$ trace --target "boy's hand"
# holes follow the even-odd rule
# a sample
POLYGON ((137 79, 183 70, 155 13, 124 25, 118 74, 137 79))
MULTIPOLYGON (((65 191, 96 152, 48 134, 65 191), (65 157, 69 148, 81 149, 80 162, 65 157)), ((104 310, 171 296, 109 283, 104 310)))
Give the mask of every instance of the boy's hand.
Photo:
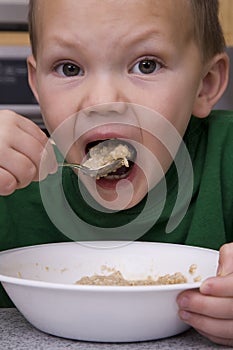
POLYGON ((220 251, 219 266, 218 268, 217 277, 210 278, 203 282, 199 290, 190 290, 183 292, 178 296, 179 314, 181 319, 196 329, 200 333, 214 342, 225 345, 233 346, 233 243, 222 245, 220 251))
MULTIPOLYGON (((3 110, 5 111, 0 111, 0 195, 8 195, 12 193, 16 190, 27 186, 33 181, 38 181, 39 178, 39 170, 42 154, 47 143, 48 139, 44 132, 35 124, 30 120, 21 116, 20 116, 13 112, 3 110)), ((45 161, 43 164, 43 173, 40 177, 41 180, 45 178, 50 173, 56 172, 57 168, 57 164, 52 145, 47 144, 45 161)))

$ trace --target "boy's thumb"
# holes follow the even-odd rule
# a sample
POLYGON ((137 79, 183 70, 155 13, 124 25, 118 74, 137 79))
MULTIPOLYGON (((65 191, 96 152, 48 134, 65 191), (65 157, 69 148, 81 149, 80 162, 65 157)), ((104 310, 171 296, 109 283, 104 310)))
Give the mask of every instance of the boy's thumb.
POLYGON ((230 244, 225 244, 220 248, 219 255, 219 262, 217 271, 217 275, 220 276, 225 276, 230 274, 233 273, 233 243, 228 243, 230 244))

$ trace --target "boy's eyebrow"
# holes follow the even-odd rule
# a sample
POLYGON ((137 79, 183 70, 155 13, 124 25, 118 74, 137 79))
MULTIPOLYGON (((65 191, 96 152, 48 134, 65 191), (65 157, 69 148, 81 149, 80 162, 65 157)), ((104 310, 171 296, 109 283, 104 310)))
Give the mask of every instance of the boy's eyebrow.
POLYGON ((130 34, 120 39, 126 45, 130 43, 131 44, 135 44, 139 42, 152 39, 154 37, 158 38, 163 36, 161 32, 157 29, 153 28, 154 29, 148 29, 147 27, 145 31, 140 30, 138 33, 133 33, 131 36, 130 34))
POLYGON ((68 47, 73 47, 74 43, 74 42, 78 44, 76 45, 81 45, 81 43, 76 39, 71 39, 71 37, 69 34, 68 38, 62 37, 60 35, 54 34, 55 35, 51 35, 47 41, 48 41, 49 46, 51 45, 55 45, 59 47, 59 46, 64 47, 64 46, 70 48, 68 47))
MULTIPOLYGON (((146 28, 145 32, 141 30, 137 33, 130 34, 121 36, 118 37, 119 42, 125 46, 137 44, 138 42, 151 40, 153 38, 160 39, 164 36, 160 30, 154 29, 156 28, 150 29, 146 28)), ((49 45, 54 44, 59 47, 59 46, 64 47, 64 46, 69 48, 74 46, 75 43, 78 46, 86 46, 86 42, 82 43, 80 39, 76 36, 72 37, 69 32, 66 38, 65 34, 62 35, 64 36, 59 36, 55 34, 50 37, 49 41, 49 45)))

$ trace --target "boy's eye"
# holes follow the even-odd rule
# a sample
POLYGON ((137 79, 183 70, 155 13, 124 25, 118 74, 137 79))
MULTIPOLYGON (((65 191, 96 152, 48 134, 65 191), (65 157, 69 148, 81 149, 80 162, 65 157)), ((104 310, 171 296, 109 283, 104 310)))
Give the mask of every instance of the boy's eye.
POLYGON ((63 64, 59 64, 55 69, 58 74, 63 76, 70 77, 79 76, 83 76, 84 74, 83 70, 77 65, 70 63, 65 63, 63 64))
POLYGON ((157 60, 153 59, 144 59, 138 62, 132 67, 131 72, 135 74, 151 74, 157 72, 163 66, 157 60))

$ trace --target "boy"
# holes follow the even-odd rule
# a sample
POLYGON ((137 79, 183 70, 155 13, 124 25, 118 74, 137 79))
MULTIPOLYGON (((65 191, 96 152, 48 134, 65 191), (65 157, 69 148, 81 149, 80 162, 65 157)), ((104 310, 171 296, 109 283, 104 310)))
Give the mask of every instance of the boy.
MULTIPOLYGON (((232 242, 232 189, 233 185, 232 146, 233 125, 231 112, 210 112, 226 88, 229 62, 224 50, 225 45, 218 19, 218 3, 214 0, 58 0, 35 0, 30 2, 29 24, 33 55, 28 58, 29 83, 40 105, 46 126, 66 160, 73 163, 81 163, 90 147, 101 141, 114 138, 125 144, 129 143, 138 155, 134 164, 127 169, 97 180, 72 171, 64 172, 62 180, 63 192, 68 199, 63 206, 59 206, 61 196, 56 197, 56 191, 60 193, 60 181, 57 175, 57 163, 53 149, 46 137, 32 122, 9 111, 1 111, 0 150, 1 231, 1 248, 6 249, 18 246, 68 240, 62 227, 65 208, 67 203, 82 221, 95 228, 90 239, 98 239, 99 228, 117 228, 117 238, 121 233, 121 225, 126 226, 142 213, 138 225, 143 237, 135 236, 144 240, 196 245, 219 249, 224 243, 232 242), (180 173, 185 173, 190 156, 192 168, 184 180, 192 187, 190 196, 185 196, 177 212, 182 212, 181 218, 168 235, 166 229, 179 192, 178 183, 180 173), (159 204, 166 173, 167 193, 164 209, 158 211, 158 220, 154 221, 155 212, 151 210, 159 204), (181 149, 189 155, 176 171, 175 166, 181 149), (155 201, 148 210, 146 206, 152 195, 155 201), (169 144, 168 133, 173 139, 169 144), (82 183, 77 182, 80 176, 82 183)), ((232 275, 233 245, 228 243, 221 248, 218 276, 204 282, 199 291, 186 291, 177 299, 180 317, 212 341, 227 345, 233 345, 233 279, 232 275)), ((77 225, 77 240, 86 238, 77 225)), ((73 231, 67 236, 73 239, 73 231)))

